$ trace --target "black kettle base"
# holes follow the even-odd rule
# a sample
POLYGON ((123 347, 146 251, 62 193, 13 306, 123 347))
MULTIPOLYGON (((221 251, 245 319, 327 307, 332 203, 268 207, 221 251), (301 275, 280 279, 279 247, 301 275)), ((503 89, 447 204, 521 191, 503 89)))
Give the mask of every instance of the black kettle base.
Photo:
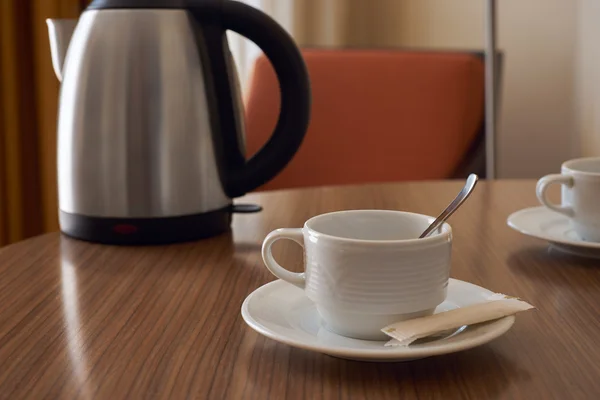
POLYGON ((227 207, 222 209, 204 213, 174 217, 154 218, 112 218, 94 217, 68 213, 60 210, 59 216, 61 231, 68 236, 87 241, 106 244, 125 245, 154 245, 193 241, 218 235, 230 230, 232 207, 227 207))

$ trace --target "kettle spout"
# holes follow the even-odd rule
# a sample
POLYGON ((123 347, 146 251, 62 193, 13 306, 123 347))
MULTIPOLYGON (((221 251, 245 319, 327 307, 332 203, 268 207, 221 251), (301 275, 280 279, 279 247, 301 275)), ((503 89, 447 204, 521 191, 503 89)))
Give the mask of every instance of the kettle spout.
POLYGON ((52 62, 54 71, 59 81, 62 81, 62 71, 65 58, 71 38, 77 24, 77 19, 47 19, 48 30, 49 34, 52 62))

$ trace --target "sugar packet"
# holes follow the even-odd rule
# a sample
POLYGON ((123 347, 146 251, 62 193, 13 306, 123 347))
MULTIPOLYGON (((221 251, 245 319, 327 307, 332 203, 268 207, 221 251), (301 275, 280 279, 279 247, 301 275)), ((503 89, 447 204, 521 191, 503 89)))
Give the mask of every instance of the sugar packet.
POLYGON ((386 343, 385 346, 408 346, 416 340, 422 338, 430 336, 466 325, 470 325, 496 319, 534 308, 532 305, 515 297, 505 295, 500 293, 496 293, 487 298, 484 302, 432 315, 399 322, 387 326, 381 330, 393 339, 386 343))

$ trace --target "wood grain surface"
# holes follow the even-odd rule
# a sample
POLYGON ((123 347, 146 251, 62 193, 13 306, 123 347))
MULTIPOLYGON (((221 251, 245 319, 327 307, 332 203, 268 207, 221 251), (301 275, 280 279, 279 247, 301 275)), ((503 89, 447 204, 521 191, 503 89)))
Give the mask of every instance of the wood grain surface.
MULTIPOLYGON (((199 242, 159 247, 116 247, 85 243, 50 233, 0 250, 0 399, 147 399, 151 398, 246 399, 490 399, 494 398, 545 399, 599 399, 600 391, 600 262, 552 252, 545 242, 524 236, 505 226, 508 214, 521 208, 536 205, 533 181, 481 182, 473 195, 450 221, 454 231, 452 276, 501 292, 519 296, 536 305, 538 310, 519 315, 513 329, 493 342, 468 351, 404 363, 369 363, 348 361, 283 345, 262 337, 246 326, 239 313, 244 298, 258 287, 274 279, 262 265, 259 249, 263 237, 277 227, 299 227, 308 217, 332 210, 366 208, 399 209, 436 215, 459 191, 462 182, 431 182, 316 189, 255 194, 243 199, 264 205, 262 214, 236 216, 232 233, 199 242)), ((283 263, 301 268, 301 249, 289 243, 277 243, 274 256, 283 263)))

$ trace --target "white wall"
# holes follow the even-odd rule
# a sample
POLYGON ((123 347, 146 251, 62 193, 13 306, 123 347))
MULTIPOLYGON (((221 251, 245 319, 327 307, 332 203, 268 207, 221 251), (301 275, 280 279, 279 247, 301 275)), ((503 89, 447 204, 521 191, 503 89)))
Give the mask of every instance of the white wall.
POLYGON ((581 148, 583 156, 600 156, 600 47, 599 43, 600 35, 600 2, 596 0, 579 0, 579 13, 577 59, 577 114, 581 139, 581 148))
MULTIPOLYGON (((503 75, 502 106, 499 124, 500 131, 497 143, 498 155, 498 177, 503 178, 537 177, 558 170, 562 161, 580 154, 575 103, 577 62, 576 47, 578 39, 578 2, 569 0, 502 0, 498 2, 498 23, 499 47, 504 53, 505 61, 503 75)), ((450 48, 482 48, 484 41, 484 0, 401 0, 404 10, 398 15, 401 31, 402 45, 450 48)), ((600 117, 600 96, 598 96, 595 116, 600 117)), ((596 3, 598 9, 598 0, 580 0, 589 4, 596 3)), ((594 27, 597 33, 594 38, 600 38, 600 28, 594 27)), ((586 47, 593 47, 591 37, 586 47)), ((594 17, 588 16, 590 26, 594 17)), ((600 147, 600 138, 594 143, 600 147)), ((594 18, 599 21, 600 11, 594 18)), ((596 56, 596 66, 600 63, 596 56)))

